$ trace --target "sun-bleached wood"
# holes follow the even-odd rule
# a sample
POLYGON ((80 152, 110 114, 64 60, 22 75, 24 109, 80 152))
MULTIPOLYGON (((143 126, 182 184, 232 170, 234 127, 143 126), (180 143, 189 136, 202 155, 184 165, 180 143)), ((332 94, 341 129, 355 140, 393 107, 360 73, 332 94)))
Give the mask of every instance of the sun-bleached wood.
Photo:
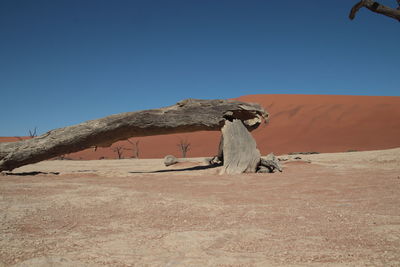
POLYGON ((63 128, 56 129, 34 138, 17 142, 0 144, 0 171, 12 170, 21 166, 42 161, 95 146, 108 146, 117 141, 135 137, 199 131, 218 131, 224 126, 225 120, 235 118, 243 121, 250 130, 258 127, 269 116, 260 105, 231 100, 204 100, 188 99, 171 106, 163 108, 118 114, 63 128))
POLYGON ((260 152, 257 148, 256 143, 253 137, 240 120, 235 119, 232 121, 226 121, 225 125, 222 129, 223 141, 223 167, 220 173, 223 174, 229 174, 252 173, 256 172, 256 169, 260 161, 261 156, 260 152))

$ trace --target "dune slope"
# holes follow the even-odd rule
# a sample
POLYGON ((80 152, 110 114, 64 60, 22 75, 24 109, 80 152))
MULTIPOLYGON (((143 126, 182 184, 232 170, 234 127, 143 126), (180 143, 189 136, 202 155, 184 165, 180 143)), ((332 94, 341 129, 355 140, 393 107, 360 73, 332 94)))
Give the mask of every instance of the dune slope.
POLYGON ((267 127, 256 130, 254 134, 263 153, 270 151, 280 153, 286 153, 298 151, 337 152, 352 150, 371 150, 392 148, 400 146, 400 97, 372 96, 344 96, 322 95, 252 95, 238 98, 243 101, 257 102, 264 106, 270 114, 270 122, 267 127))

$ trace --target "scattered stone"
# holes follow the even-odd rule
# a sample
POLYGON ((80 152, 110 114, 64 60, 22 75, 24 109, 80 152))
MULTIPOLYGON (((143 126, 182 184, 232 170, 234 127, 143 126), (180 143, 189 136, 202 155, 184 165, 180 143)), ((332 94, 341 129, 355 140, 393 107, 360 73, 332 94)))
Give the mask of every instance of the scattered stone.
POLYGON ((300 157, 295 157, 294 159, 299 160, 303 159, 300 157))
POLYGON ((164 162, 165 166, 170 166, 175 164, 178 163, 178 159, 175 157, 171 155, 168 155, 164 157, 164 162))

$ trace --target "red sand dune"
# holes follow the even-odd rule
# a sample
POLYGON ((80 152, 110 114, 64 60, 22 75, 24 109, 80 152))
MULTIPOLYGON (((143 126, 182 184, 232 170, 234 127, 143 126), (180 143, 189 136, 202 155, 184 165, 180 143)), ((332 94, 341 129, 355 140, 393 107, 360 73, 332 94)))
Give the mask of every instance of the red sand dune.
POLYGON ((25 136, 23 137, 13 136, 15 137, 0 137, 0 142, 14 142, 23 140, 28 139, 30 138, 25 136))
MULTIPOLYGON (((347 96, 325 95, 250 95, 237 98, 242 101, 260 103, 270 114, 270 121, 267 125, 263 125, 252 132, 263 155, 272 152, 279 154, 294 152, 338 152, 352 150, 373 150, 400 147, 400 97, 388 96, 347 96)), ((139 158, 159 158, 169 154, 182 156, 177 146, 180 138, 188 140, 191 144, 191 149, 188 153, 188 157, 207 156, 215 155, 219 140, 220 132, 198 132, 186 134, 179 134, 134 138, 130 140, 140 140, 139 149, 139 158)), ((67 155, 66 158, 83 159, 116 158, 116 153, 109 148, 98 148, 96 152, 90 149, 67 155)), ((123 150, 123 157, 128 158, 133 156, 132 147, 127 141, 121 141, 112 146, 121 145, 128 150, 123 150)), ((17 138, 2 137, 0 141, 16 141, 17 138)))

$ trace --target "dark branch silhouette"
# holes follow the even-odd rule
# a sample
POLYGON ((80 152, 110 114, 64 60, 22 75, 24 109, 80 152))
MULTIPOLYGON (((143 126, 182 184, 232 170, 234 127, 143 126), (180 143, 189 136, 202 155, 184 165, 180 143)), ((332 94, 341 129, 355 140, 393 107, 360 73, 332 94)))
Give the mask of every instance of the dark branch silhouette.
POLYGON ((399 21, 400 23, 400 0, 397 0, 398 7, 396 9, 394 8, 388 7, 377 2, 370 0, 362 0, 354 5, 351 10, 349 16, 349 17, 352 21, 355 18, 356 14, 360 9, 364 7, 368 9, 373 12, 384 15, 388 17, 393 18, 399 21))
POLYGON ((124 148, 121 146, 116 146, 111 149, 117 154, 118 159, 122 159, 123 157, 123 152, 124 148))
POLYGON ((34 138, 37 137, 37 128, 36 126, 33 130, 29 130, 29 136, 30 138, 34 138))

